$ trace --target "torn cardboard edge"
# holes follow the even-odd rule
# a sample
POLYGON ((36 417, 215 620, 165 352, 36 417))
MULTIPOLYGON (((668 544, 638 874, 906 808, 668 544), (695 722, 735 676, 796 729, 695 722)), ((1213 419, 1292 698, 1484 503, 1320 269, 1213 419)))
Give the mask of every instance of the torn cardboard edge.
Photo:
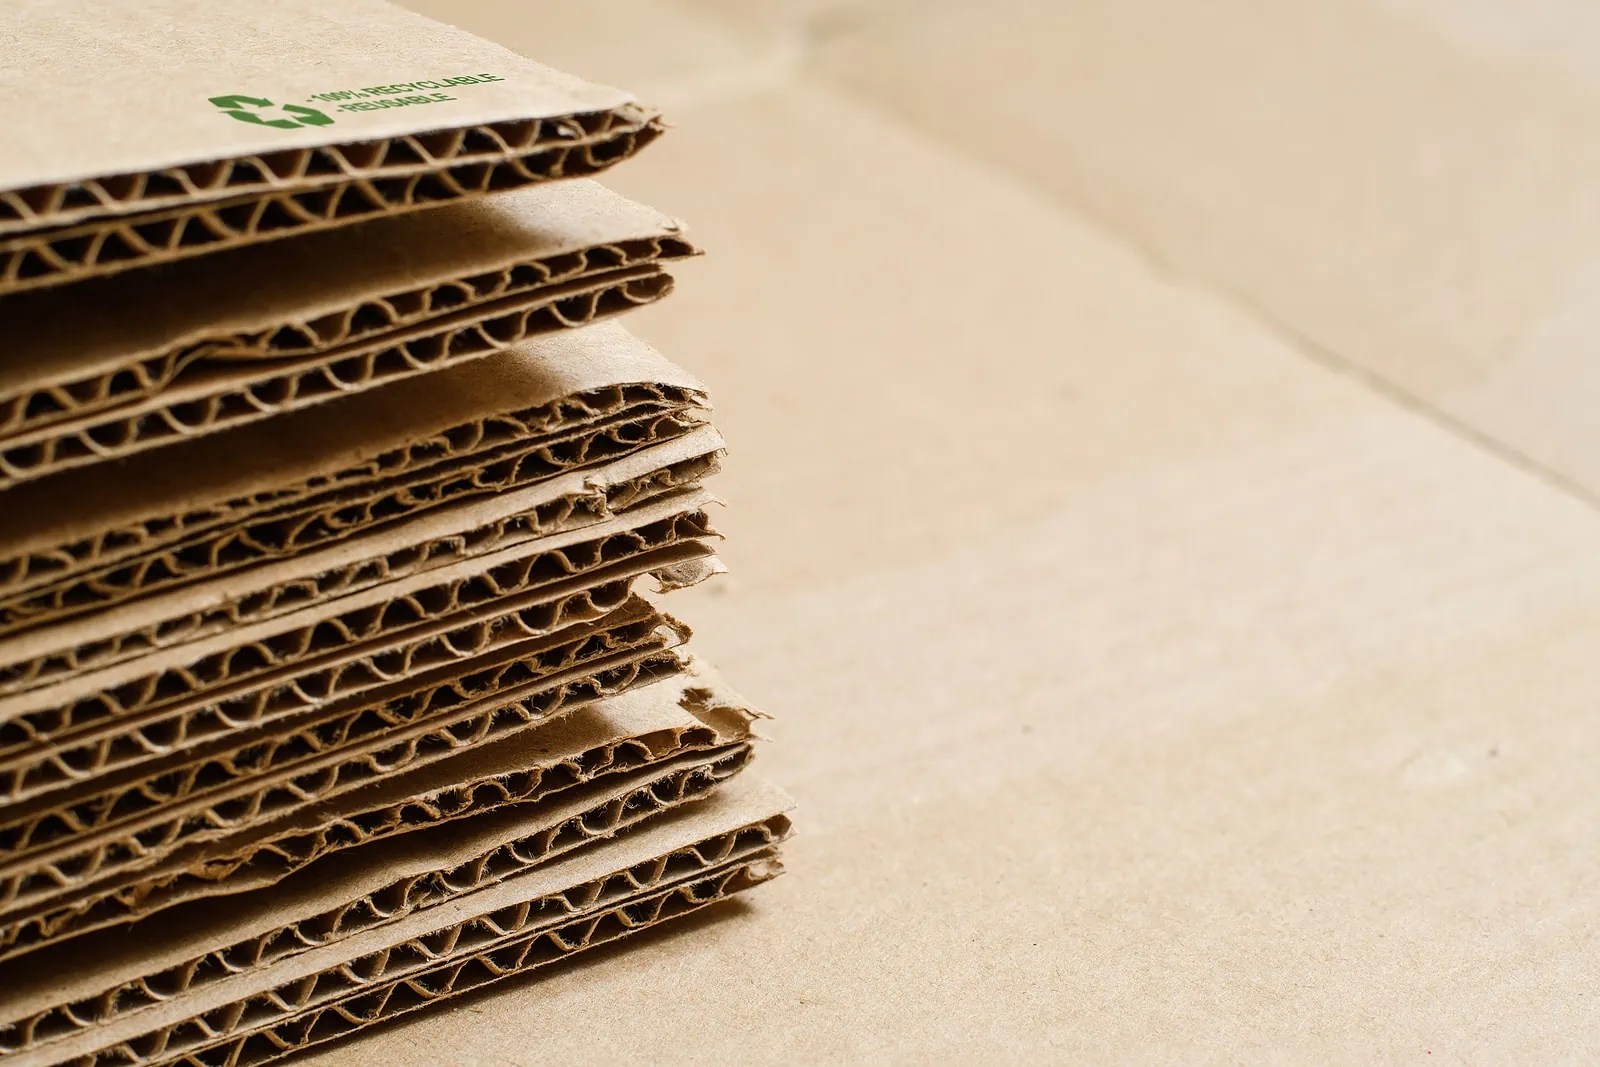
POLYGON ((209 579, 270 560, 300 554, 461 499, 524 488, 573 470, 590 469, 692 432, 706 421, 684 395, 649 386, 580 395, 562 406, 582 412, 622 406, 622 413, 583 421, 551 433, 530 432, 541 420, 521 413, 488 419, 449 434, 419 441, 396 456, 381 457, 366 468, 385 472, 368 478, 338 477, 333 488, 295 498, 292 490, 280 494, 288 499, 250 514, 240 507, 224 523, 197 521, 186 531, 183 515, 159 521, 153 533, 144 525, 117 540, 111 561, 99 560, 93 569, 78 569, 50 580, 47 569, 33 564, 42 557, 55 564, 78 548, 22 560, 17 570, 33 580, 21 592, 0 596, 0 635, 94 611, 137 597, 151 596, 186 583, 209 579), (155 545, 136 555, 135 544, 155 545))
MULTIPOLYGON (((337 674, 352 663, 372 659, 374 672, 385 673, 417 643, 441 638, 462 653, 474 647, 483 621, 518 611, 527 624, 555 629, 582 618, 595 604, 611 603, 641 576, 650 574, 667 592, 722 571, 710 548, 718 536, 703 507, 715 499, 700 489, 646 504, 639 513, 524 544, 364 590, 327 610, 320 607, 247 628, 231 643, 221 634, 189 647, 191 657, 109 688, 84 687, 75 680, 11 707, 17 716, 0 725, 0 768, 74 744, 94 743, 172 715, 214 706, 231 724, 256 720, 293 688, 313 700, 338 689, 337 674)), ((159 747, 181 740, 156 730, 146 743, 159 747)))
MULTIPOLYGON (((614 904, 611 910, 533 935, 524 935, 436 965, 426 971, 370 987, 272 1025, 184 1054, 179 1062, 190 1062, 202 1056, 225 1055, 235 1067, 253 1067, 282 1059, 301 1050, 347 1037, 389 1020, 559 962, 576 953, 622 940, 730 899, 778 877, 784 871, 778 848, 759 851, 669 887, 614 904)), ((98 1063, 118 1063, 126 1053, 119 1047, 98 1063)), ((163 1035, 152 1035, 148 1047, 170 1041, 163 1035)), ((707 851, 720 847, 719 842, 706 842, 707 851)))
MULTIPOLYGON (((608 898, 605 910, 531 933, 519 928, 518 921, 536 905, 464 923, 427 940, 466 942, 472 950, 437 959, 400 977, 352 981, 345 996, 307 1004, 294 1014, 272 1010, 276 1004, 292 1005, 285 989, 225 1008, 219 1015, 239 1018, 243 1024, 220 1039, 201 1035, 218 1028, 210 1018, 191 1020, 180 1026, 104 1052, 93 1061, 97 1064, 129 1064, 144 1049, 172 1050, 175 1056, 159 1062, 185 1064, 223 1054, 236 1065, 270 1063, 307 1047, 345 1037, 388 1020, 555 962, 575 953, 612 942, 728 899, 782 874, 780 849, 755 844, 776 831, 769 826, 704 842, 704 853, 738 849, 739 856, 707 868, 701 849, 686 849, 660 862, 667 871, 688 869, 687 873, 640 888, 635 896, 622 896, 625 884, 647 882, 652 872, 643 868, 616 878, 597 891, 608 898)), ((432 945, 414 941, 389 952, 390 959, 427 957, 432 945)), ((323 977, 322 987, 338 986, 353 970, 345 968, 323 977)), ((554 901, 541 908, 554 912, 554 901)))
MULTIPOLYGON (((671 676, 682 669, 682 659, 676 652, 658 652, 600 663, 588 676, 572 678, 478 714, 457 718, 430 732, 415 734, 357 765, 351 763, 335 769, 353 776, 334 783, 353 787, 391 773, 412 769, 557 718, 575 707, 671 676)), ((17 914, 0 926, 0 960, 12 958, 85 933, 137 919, 147 896, 191 872, 181 858, 156 871, 136 871, 73 890, 61 899, 32 908, 28 915, 17 914)), ((307 795, 306 802, 315 802, 322 794, 307 795)), ((289 783, 303 789, 317 783, 289 783)), ((287 814, 282 808, 274 808, 272 815, 287 814)))
POLYGON ((0 33, 16 47, 0 79, 0 93, 32 103, 8 128, 8 150, 0 165, 0 233, 54 226, 89 218, 141 212, 182 203, 354 178, 405 174, 451 162, 492 160, 505 154, 503 136, 526 140, 512 129, 486 140, 469 132, 477 127, 547 120, 546 139, 561 145, 593 132, 593 117, 631 104, 632 96, 549 68, 473 35, 378 0, 289 0, 264 9, 245 0, 212 0, 202 10, 179 0, 158 0, 123 9, 83 0, 59 0, 48 5, 9 7, 0 19, 0 33), (82 63, 85 33, 95 35, 95 62, 82 63), (454 97, 410 104, 414 95, 454 97))
MULTIPOLYGON (((777 873, 776 852, 790 832, 787 796, 747 774, 722 785, 703 800, 661 815, 596 847, 588 848, 380 926, 263 966, 238 972, 58 1042, 15 1054, 18 1064, 58 1063, 82 1055, 101 1065, 168 1062, 269 1033, 266 1044, 282 1048, 277 1038, 329 1010, 357 1005, 370 994, 456 972, 491 953, 515 953, 524 965, 491 969, 502 975, 524 969, 536 958, 527 949, 555 937, 557 955, 610 938, 594 936, 603 928, 638 929, 662 915, 652 902, 688 892, 688 902, 719 899, 735 871, 777 873)), ((479 979, 434 990, 443 996, 483 984, 479 979)), ((362 1021, 371 1022, 393 1014, 378 1011, 362 1021)), ((330 1036, 313 1025, 308 1032, 324 1039, 330 1036)))
MULTIPOLYGON (((398 804, 384 811, 359 811, 335 824, 251 847, 247 853, 218 857, 214 864, 229 869, 227 877, 214 879, 210 873, 174 882, 149 899, 146 915, 207 895, 241 893, 301 869, 341 850, 458 819, 490 814, 512 805, 537 802, 546 790, 535 794, 524 769, 517 769, 520 777, 476 782, 398 804)), ((635 772, 628 780, 639 784, 625 798, 609 801, 604 808, 592 807, 581 821, 563 827, 571 832, 556 836, 575 845, 601 832, 608 834, 646 815, 651 797, 662 806, 684 802, 743 769, 753 755, 750 744, 740 742, 712 749, 702 745, 685 745, 681 756, 655 758, 646 766, 644 752, 627 755, 598 751, 588 761, 614 760, 615 766, 572 773, 584 775, 577 784, 601 779, 610 788, 625 775, 635 772)), ((611 749, 641 747, 620 742, 611 749)))
POLYGON ((29 958, 30 983, 0 995, 0 1052, 16 1052, 184 994, 246 968, 263 966, 399 918, 535 866, 590 841, 604 840, 662 811, 703 796, 745 765, 753 712, 711 672, 694 664, 687 673, 574 711, 560 720, 462 757, 358 791, 343 804, 319 806, 277 828, 253 847, 280 850, 297 835, 331 832, 354 822, 364 844, 354 853, 315 852, 322 858, 314 870, 303 870, 309 851, 291 851, 300 866, 245 876, 238 870, 215 886, 225 899, 198 899, 141 923, 136 944, 121 933, 106 932, 29 958), (477 813, 452 833, 454 851, 435 867, 394 868, 412 846, 432 856, 427 838, 410 837, 397 846, 368 828, 405 820, 411 833, 433 834, 438 824, 477 813), (472 795, 486 787, 522 798, 492 813, 472 795), (259 891, 266 886, 277 886, 270 899, 259 891))
POLYGON ((376 777, 419 766, 535 722, 520 711, 497 716, 499 709, 576 679, 646 661, 679 664, 669 653, 687 641, 687 629, 635 597, 604 618, 510 645, 492 653, 324 705, 270 726, 227 733, 200 748, 85 782, 81 787, 4 808, 0 818, 0 916, 35 912, 48 902, 104 880, 147 869, 178 850, 213 840, 355 788, 376 777))
POLYGON ((183 654, 116 668, 130 677, 113 685, 105 673, 86 681, 71 679, 45 690, 0 702, 10 715, 0 726, 7 761, 20 753, 44 751, 85 731, 115 731, 123 720, 134 726, 146 716, 193 707, 199 702, 228 700, 235 713, 247 710, 232 700, 272 687, 294 684, 297 676, 359 655, 365 643, 388 637, 401 638, 458 613, 486 611, 499 598, 539 588, 553 598, 609 584, 610 552, 685 537, 716 537, 703 508, 716 499, 701 488, 665 496, 619 518, 463 558, 454 564, 371 585, 328 606, 320 605, 195 643, 183 654))
MULTIPOLYGON (((10 708, 18 715, 0 726, 13 756, 19 753, 46 751, 33 742, 89 727, 114 736, 121 725, 105 721, 123 715, 181 712, 227 700, 226 713, 250 716, 265 710, 274 694, 257 697, 260 691, 297 683, 290 670, 267 678, 261 674, 299 663, 302 669, 315 672, 361 655, 361 649, 347 647, 364 638, 412 624, 431 625, 429 603, 378 583, 367 589, 356 603, 337 606, 356 609, 344 615, 308 612, 289 619, 302 625, 245 644, 229 643, 222 634, 207 641, 212 653, 186 664, 180 659, 114 690, 88 688, 69 704, 49 701, 10 708), (346 647, 309 663, 326 645, 346 647)), ((546 614, 555 628, 628 591, 621 587, 633 581, 624 572, 615 575, 592 573, 567 585, 578 596, 567 596, 559 611, 546 614)), ((450 598, 467 589, 475 602, 492 602, 498 594, 495 580, 529 573, 522 556, 508 558, 495 553, 492 571, 449 575, 464 580, 425 591, 450 598)), ((724 570, 717 560, 695 549, 692 558, 678 554, 650 561, 663 566, 655 575, 663 592, 690 585, 724 570)), ((532 562, 555 560, 563 554, 545 551, 532 562)), ((36 692, 7 703, 36 700, 36 692)), ((547 586, 546 594, 561 596, 564 591, 547 586)), ((74 677, 63 685, 79 686, 81 679, 74 677)), ((693 501, 696 493, 673 502, 693 501)), ((127 668, 149 666, 135 662, 127 668)))
MULTIPOLYGON (((579 848, 605 847, 603 841, 684 805, 700 802, 732 775, 740 773, 749 762, 750 746, 741 746, 718 758, 703 756, 673 761, 674 766, 651 769, 652 780, 644 781, 645 773, 606 783, 614 795, 554 826, 496 850, 516 858, 507 862, 521 867, 548 860, 579 848)), ((181 984, 185 991, 204 989, 208 983, 227 976, 227 960, 259 952, 260 960, 243 966, 266 966, 296 951, 306 951, 330 940, 315 934, 307 942, 268 946, 266 938, 215 950, 181 968, 125 984, 110 994, 93 996, 93 1005, 114 1005, 96 1025, 103 1025, 159 1003, 167 994, 161 983, 181 984)), ((62 1039, 81 1027, 93 1009, 81 1002, 25 1019, 12 1027, 0 1027, 0 1047, 9 1035, 36 1042, 62 1039)), ((275 933, 286 940, 319 920, 343 929, 333 913, 275 933)), ((354 911, 370 914, 376 905, 369 899, 332 909, 340 917, 354 911)))
POLYGON ((162 595, 129 601, 82 619, 40 627, 0 639, 0 722, 19 715, 17 697, 55 681, 72 686, 93 677, 92 688, 104 688, 194 657, 183 646, 238 627, 326 603, 379 583, 446 566, 462 557, 604 521, 642 502, 698 483, 715 471, 723 440, 711 426, 706 426, 595 469, 572 471, 526 489, 457 502, 300 556, 272 561, 232 575, 180 587, 162 595), (98 669, 121 667, 124 677, 112 681, 98 669))
MULTIPOLYGON (((55 857, 106 835, 122 838, 122 827, 147 827, 150 818, 165 819, 177 804, 189 821, 173 834, 204 832, 202 823, 225 828, 229 818, 194 818, 194 804, 285 780, 298 779, 298 770, 327 756, 345 757, 362 744, 385 740, 443 716, 492 705, 498 697, 540 684, 544 679, 624 653, 640 653, 681 644, 687 632, 636 596, 602 618, 531 637, 518 636, 495 649, 412 676, 401 674, 394 680, 336 699, 319 702, 267 724, 219 733, 191 750, 88 779, 74 788, 0 808, 0 872, 24 875, 32 858, 55 857)), ((147 857, 151 839, 166 844, 167 834, 140 833, 127 861, 147 857)), ((253 818, 254 803, 241 815, 235 804, 225 806, 231 818, 253 818)), ((94 874, 76 862, 66 866, 77 873, 94 874)))
MULTIPOLYGON (((702 801, 648 822, 598 848, 580 850, 560 860, 461 895, 392 923, 359 932, 339 942, 307 951, 270 966, 236 974, 201 991, 163 1006, 167 1018, 199 1018, 299 984, 283 1003, 293 1011, 352 992, 355 987, 424 968, 430 963, 477 948, 472 940, 492 943, 535 931, 548 914, 558 919, 592 909, 606 897, 607 883, 626 896, 634 890, 678 880, 705 863, 723 863, 722 848, 738 848, 737 842, 721 845, 707 858, 680 855, 708 839, 721 841, 748 825, 765 823, 791 806, 787 796, 748 773, 737 777, 702 801), (409 947, 424 938, 476 924, 473 939, 452 935, 443 951, 417 953, 409 947), (682 856, 684 867, 661 863, 668 856, 682 856), (547 901, 549 907, 529 908, 532 901, 547 901), (363 974, 350 986, 345 979, 363 974), (355 961, 371 961, 365 968, 355 961)), ((148 1033, 158 1025, 155 1016, 129 1020, 127 1027, 148 1033)), ((233 1012, 235 1027, 262 1022, 233 1012)))
POLYGON ((142 685, 119 705, 112 704, 121 694, 104 693, 16 720, 8 734, 27 737, 0 748, 0 800, 11 806, 188 750, 229 733, 268 725, 333 700, 348 698, 406 677, 462 662, 527 638, 552 634, 575 624, 594 621, 626 604, 636 579, 650 573, 666 588, 694 584, 723 570, 706 541, 715 536, 703 511, 690 511, 573 546, 502 564, 493 571, 343 617, 294 631, 267 645, 260 664, 277 668, 252 680, 236 676, 221 690, 197 692, 186 686, 142 685), (549 569, 567 576, 556 582, 529 581, 549 569))
MULTIPOLYGON (((225 524, 342 481, 377 476, 404 462, 417 442, 474 437, 476 428, 514 412, 532 428, 555 429, 545 419, 587 421, 599 412, 587 410, 588 396, 642 386, 693 397, 696 406, 709 409, 702 384, 613 321, 530 339, 486 358, 226 432, 195 442, 184 442, 116 464, 77 470, 9 491, 0 510, 0 590, 27 578, 16 572, 25 556, 42 556, 36 566, 45 572, 111 559, 123 541, 133 541, 138 550, 161 536, 163 517, 188 530, 198 523, 225 524), (47 566, 46 560, 61 552, 72 557, 47 566)), ((627 397, 601 401, 605 415, 619 412, 627 397)))

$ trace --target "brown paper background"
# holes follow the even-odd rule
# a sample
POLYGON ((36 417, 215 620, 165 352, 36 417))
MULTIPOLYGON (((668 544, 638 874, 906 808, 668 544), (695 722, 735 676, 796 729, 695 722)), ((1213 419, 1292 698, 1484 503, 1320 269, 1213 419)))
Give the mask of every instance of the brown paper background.
MULTIPOLYGON (((1463 1063, 1583 1062, 1594 1054, 1600 743, 1600 515, 1416 405, 1404 405, 1290 340, 1236 287, 1253 270, 1350 332, 1560 303, 1567 257, 1597 246, 1563 199, 1598 187, 1471 134, 1489 120, 1536 132, 1559 120, 1573 153, 1595 136, 1521 91, 1519 77, 1563 82, 1564 106, 1593 119, 1595 100, 1547 51, 1515 59, 1446 23, 1361 0, 1215 5, 1010 2, 434 3, 416 5, 667 108, 677 129, 607 182, 689 223, 709 255, 685 274, 679 295, 629 324, 710 385, 728 442, 727 578, 676 600, 701 652, 777 720, 759 763, 800 802, 787 877, 710 920, 396 1026, 301 1062, 409 1064, 1294 1062, 1463 1063), (1130 204, 1118 217, 1061 184, 1075 158, 1041 131, 1088 139, 1129 160, 1097 188, 1130 204), (1279 80, 1251 92, 1276 136, 1219 131, 1215 97, 1260 68, 1279 80), (1184 192, 1200 179, 1272 224, 1279 259, 1224 227, 1239 217, 1184 192), (1310 75, 1289 11, 1344 21, 1314 38, 1362 77, 1310 75), (1292 179, 1317 174, 1345 189, 1369 189, 1366 230, 1292 179), (1129 220, 1211 248, 1210 259, 1153 258, 1129 220), (1404 185, 1375 140, 1435 162, 1436 183, 1404 185), (1417 95, 1446 60, 1468 68, 1470 91, 1417 95), (1071 79, 1098 46, 1118 91, 1071 79), (1186 207, 1175 223, 1134 196, 1149 188, 1186 207), (1472 288, 1418 265, 1437 256, 1481 279, 1472 288), (1180 134, 1205 162, 1170 161, 1180 134)), ((1475 364, 1424 329, 1390 350, 1465 373, 1475 364)), ((1528 422, 1584 406, 1579 383, 1515 400, 1528 422)), ((1502 332, 1468 329, 1520 382, 1502 332)), ((1463 411, 1476 431, 1515 445, 1507 424, 1463 411)), ((1329 334, 1346 365, 1388 370, 1329 334)))
POLYGON ((316 1064, 1155 1062, 1558 1063, 1592 1059, 1595 1024, 1600 656, 1600 519, 1585 498, 1599 485, 1586 290, 1596 239, 1595 93, 1578 0, 1311 0, 1295 5, 1015 0, 609 0, 605 3, 411 0, 415 6, 668 108, 679 128, 607 181, 690 224, 709 252, 674 300, 629 322, 712 387, 729 447, 728 579, 676 599, 702 653, 778 721, 762 767, 798 795, 801 832, 786 850, 791 874, 741 906, 306 1058, 316 1064))

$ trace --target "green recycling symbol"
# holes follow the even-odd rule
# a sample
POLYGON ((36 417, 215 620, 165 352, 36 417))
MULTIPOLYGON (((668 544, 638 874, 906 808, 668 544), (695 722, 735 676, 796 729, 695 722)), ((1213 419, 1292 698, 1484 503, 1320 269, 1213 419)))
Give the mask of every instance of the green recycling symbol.
POLYGON ((334 119, 314 108, 292 104, 282 105, 281 110, 294 118, 266 118, 256 110, 245 110, 245 108, 266 109, 274 107, 273 102, 267 99, 238 95, 226 95, 209 98, 210 102, 228 115, 240 121, 284 129, 292 129, 304 126, 325 126, 333 123, 334 119))

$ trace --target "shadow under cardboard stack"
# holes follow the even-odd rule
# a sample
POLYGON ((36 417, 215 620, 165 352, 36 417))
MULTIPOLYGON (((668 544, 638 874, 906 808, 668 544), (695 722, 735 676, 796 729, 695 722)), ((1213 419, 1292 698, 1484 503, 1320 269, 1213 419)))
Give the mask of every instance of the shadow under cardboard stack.
MULTIPOLYGON (((670 262, 695 253, 678 224, 582 178, 648 144, 660 123, 623 94, 585 84, 383 3, 285 4, 266 12, 229 0, 207 7, 207 26, 180 25, 176 2, 109 11, 81 2, 84 25, 124 45, 111 64, 163 56, 174 77, 121 106, 155 109, 145 136, 46 105, 0 170, 0 472, 0 1052, 10 1064, 260 1064, 696 910, 776 876, 788 798, 747 773, 758 714, 687 650, 689 631, 652 598, 719 573, 707 482, 723 452, 703 386, 610 320, 671 292, 670 262), (290 224, 216 227, 204 219, 357 195, 390 182, 428 191, 290 224), (316 64, 296 63, 296 46, 332 40, 316 64), (215 86, 265 83, 243 103, 215 86), (126 251, 178 218, 177 236, 126 251), (395 87, 395 69, 429 76, 395 87)), ((0 15, 42 68, 71 53, 53 16, 0 15)))

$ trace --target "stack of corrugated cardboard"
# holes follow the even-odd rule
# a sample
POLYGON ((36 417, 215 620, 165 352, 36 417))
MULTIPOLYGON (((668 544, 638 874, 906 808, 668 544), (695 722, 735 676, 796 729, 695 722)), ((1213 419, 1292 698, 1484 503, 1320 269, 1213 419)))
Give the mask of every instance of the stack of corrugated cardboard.
POLYGON ((755 713, 685 649, 689 631, 641 594, 692 585, 718 572, 706 488, 722 450, 701 386, 607 318, 670 292, 669 262, 694 253, 675 222, 584 180, 653 140, 660 122, 622 93, 585 84, 377 1, 117 5, 55 1, 0 11, 0 29, 22 50, 0 87, 29 105, 0 137, 0 828, 0 1055, 22 1064, 262 1063, 694 910, 774 876, 787 799, 747 774, 755 713))

